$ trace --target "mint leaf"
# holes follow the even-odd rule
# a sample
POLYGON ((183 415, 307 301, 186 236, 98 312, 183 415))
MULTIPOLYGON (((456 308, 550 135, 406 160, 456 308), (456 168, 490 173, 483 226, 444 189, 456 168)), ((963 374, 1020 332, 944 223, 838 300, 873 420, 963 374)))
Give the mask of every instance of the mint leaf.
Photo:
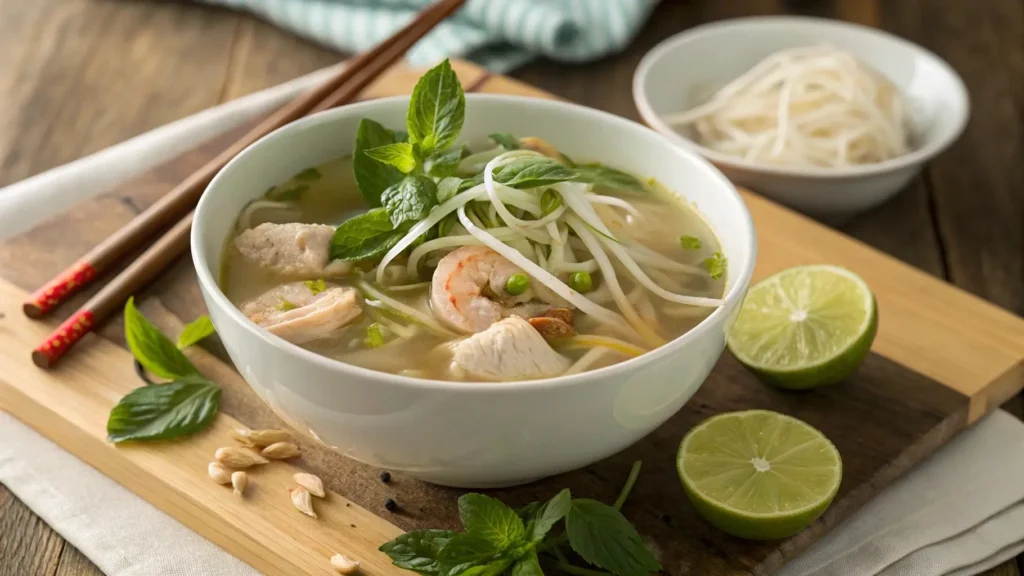
POLYGON ((569 489, 563 489, 551 499, 541 507, 537 511, 533 518, 529 538, 532 542, 538 542, 542 540, 556 523, 566 516, 569 511, 572 502, 569 489))
POLYGON ((177 344, 177 349, 183 349, 193 345, 211 335, 216 331, 209 316, 205 315, 198 318, 187 325, 179 336, 177 344))
POLYGON ((438 557, 439 552, 457 533, 446 530, 419 530, 404 534, 382 545, 379 549, 390 557, 395 565, 404 569, 415 571, 426 576, 434 576, 439 574, 441 567, 438 557))
POLYGON ((396 134, 372 120, 365 118, 360 121, 357 132, 352 164, 354 176, 362 195, 371 207, 381 206, 380 196, 383 191, 403 178, 402 173, 390 165, 383 164, 366 155, 365 151, 371 149, 391 144, 396 142, 396 134))
POLYGON ((493 541, 467 528, 467 532, 457 533, 442 547, 437 558, 444 564, 450 566, 469 564, 485 563, 501 552, 501 548, 493 541))
POLYGON ((646 547, 635 529, 620 512, 612 507, 591 499, 573 499, 566 520, 566 528, 570 544, 574 551, 589 563, 609 571, 618 576, 648 576, 653 572, 661 569, 660 563, 646 547))
POLYGON ((459 497, 458 504, 460 517, 467 532, 490 542, 499 550, 504 550, 524 538, 525 534, 525 527, 523 522, 514 510, 499 500, 481 494, 471 493, 459 497))
POLYGON ((353 260, 363 260, 383 253, 390 249, 402 236, 401 232, 395 231, 392 225, 386 210, 382 208, 376 208, 364 214, 351 218, 340 225, 336 230, 330 246, 330 259, 353 260))
POLYGON ((407 126, 410 142, 419 143, 425 155, 429 155, 437 150, 443 150, 452 144, 457 137, 463 125, 465 116, 465 99, 462 87, 447 58, 440 64, 423 75, 416 84, 410 102, 407 115, 407 126))
POLYGON ((635 192, 646 192, 647 188, 641 181, 634 176, 625 172, 596 163, 577 165, 573 168, 579 175, 578 181, 592 184, 596 188, 604 188, 616 190, 625 190, 635 192))
POLYGON ((134 390, 125 396, 111 411, 107 422, 108 440, 117 443, 130 440, 154 440, 174 438, 194 433, 206 427, 217 414, 221 391, 218 386, 199 375, 190 375, 166 384, 145 386, 134 390))
POLYGON ((417 160, 414 153, 412 145, 407 143, 394 143, 364 150, 365 155, 384 164, 392 166, 404 174, 411 172, 417 166, 417 160))
POLYGON ((465 146, 459 146, 442 153, 436 154, 429 159, 429 167, 428 172, 431 176, 443 178, 452 176, 454 175, 464 156, 465 146))
POLYGON ((128 345, 134 356, 146 370, 163 378, 175 379, 199 374, 197 370, 172 341, 165 336, 138 311, 134 303, 134 297, 130 297, 126 303, 124 312, 125 324, 125 334, 128 345))
POLYGON ((416 222, 424 218, 437 203, 437 190, 434 181, 428 177, 420 175, 413 175, 405 178, 400 182, 390 187, 382 193, 381 200, 388 213, 392 225, 396 228, 406 222, 416 222))
POLYGON ((494 171, 494 179, 498 182, 514 188, 523 189, 534 188, 574 180, 578 177, 577 173, 553 159, 543 156, 527 156, 516 158, 501 166, 494 171))
POLYGON ((701 248, 702 246, 700 239, 694 236, 688 235, 682 235, 679 240, 681 248, 685 250, 696 250, 701 248))
POLYGON ((297 201, 301 198, 303 194, 309 190, 309 186, 305 184, 298 184, 285 187, 273 187, 267 194, 268 199, 278 201, 297 201))
POLYGON ((506 150, 510 151, 519 149, 522 147, 518 139, 510 133, 499 133, 490 133, 489 138, 506 150))
POLYGON ((529 553, 521 557, 512 567, 511 576, 545 576, 539 564, 537 554, 534 550, 529 553))
POLYGON ((322 178, 322 174, 315 167, 311 167, 304 170, 297 174, 293 177, 295 180, 307 182, 314 182, 319 180, 322 178))
POLYGON ((441 180, 437 185, 436 199, 438 204, 442 204, 457 195, 460 190, 461 185, 463 181, 461 178, 450 176, 441 180))
POLYGON ((701 267, 708 271, 710 277, 716 280, 720 279, 726 274, 727 268, 727 260, 720 252, 716 252, 701 262, 701 267))

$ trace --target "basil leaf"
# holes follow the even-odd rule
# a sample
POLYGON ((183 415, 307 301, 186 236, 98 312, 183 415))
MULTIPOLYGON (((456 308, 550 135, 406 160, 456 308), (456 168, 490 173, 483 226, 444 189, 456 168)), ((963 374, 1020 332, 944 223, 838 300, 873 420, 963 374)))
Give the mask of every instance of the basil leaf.
POLYGON ((544 156, 527 156, 514 159, 498 168, 494 173, 494 179, 498 182, 514 188, 523 189, 540 187, 577 179, 578 174, 555 160, 544 156))
POLYGON ((294 185, 285 188, 273 187, 267 194, 267 198, 276 201, 296 201, 300 199, 304 193, 309 190, 309 186, 304 184, 294 185))
POLYGON ((296 180, 307 182, 315 182, 321 179, 322 175, 319 170, 314 167, 310 167, 302 171, 293 177, 296 180))
POLYGON ((540 508, 536 513, 533 519, 532 531, 529 535, 530 540, 534 542, 538 542, 542 540, 556 523, 566 516, 569 511, 572 502, 569 489, 563 489, 540 508))
POLYGON ((529 553, 521 557, 514 565, 511 572, 511 576, 544 576, 544 573, 540 567, 537 554, 534 550, 529 553))
POLYGON ((363 260, 383 253, 390 249, 403 235, 399 232, 394 230, 386 210, 382 208, 377 208, 366 213, 349 219, 337 227, 330 246, 330 259, 353 260, 363 260))
POLYGON ((539 501, 535 501, 527 504, 515 511, 522 521, 526 524, 533 520, 538 511, 543 507, 545 503, 539 501))
POLYGON ((404 174, 411 172, 417 166, 417 160, 414 154, 413 145, 406 143, 394 143, 368 149, 363 151, 367 156, 382 163, 392 166, 404 174))
POLYGON ((508 557, 506 558, 498 558, 485 564, 465 564, 456 566, 449 569, 446 576, 498 576, 504 574, 508 568, 516 559, 508 557))
POLYGON ((456 532, 445 530, 419 530, 404 534, 382 545, 379 549, 390 557, 395 565, 401 568, 414 571, 427 576, 438 575, 441 568, 438 558, 439 551, 455 536, 456 532))
POLYGON ((486 563, 502 551, 496 543, 482 535, 478 534, 467 527, 467 532, 457 533, 443 546, 438 554, 438 560, 449 566, 486 563))
POLYGON ((431 178, 420 175, 413 175, 405 178, 400 182, 390 187, 382 193, 381 200, 389 215, 391 224, 396 228, 406 222, 415 222, 424 218, 437 203, 437 186, 431 178))
POLYGON ((462 128, 465 116, 465 99, 462 87, 447 58, 440 64, 423 75, 416 84, 409 105, 407 116, 407 126, 410 142, 420 144, 425 155, 429 155, 436 150, 443 150, 454 142, 462 128))
POLYGON ((460 516, 467 533, 471 533, 491 543, 501 551, 524 538, 525 534, 525 527, 523 522, 514 510, 499 500, 478 493, 470 493, 459 498, 458 503, 460 516))
POLYGON ((439 154, 435 154, 430 160, 430 166, 428 172, 431 176, 439 177, 443 178, 453 176, 455 173, 464 156, 465 146, 458 146, 439 154))
POLYGON ((134 296, 126 302, 124 313, 125 323, 125 334, 128 345, 134 356, 146 370, 163 378, 175 379, 198 374, 197 370, 172 341, 165 336, 138 311, 134 303, 134 296))
POLYGON ((457 195, 460 190, 463 180, 457 177, 449 176, 441 180, 437 185, 437 191, 436 198, 438 204, 442 204, 457 195))
POLYGON ((187 325, 179 336, 177 346, 180 350, 193 345, 207 337, 215 333, 215 329, 209 316, 205 315, 198 318, 187 325))
POLYGON ((596 163, 575 166, 573 169, 579 174, 578 181, 592 184, 598 188, 605 188, 617 190, 624 190, 643 193, 648 191, 647 187, 638 179, 634 176, 625 172, 596 163))
POLYGON ((591 499, 573 499, 566 520, 566 527, 570 544, 574 551, 589 563, 609 571, 618 576, 648 576, 653 572, 661 569, 660 563, 646 547, 635 529, 620 512, 612 507, 591 499))
POLYGON ((364 118, 360 122, 357 133, 353 158, 353 173, 361 193, 371 207, 381 206, 380 196, 383 191, 403 178, 402 173, 393 167, 379 162, 365 154, 366 150, 392 144, 397 140, 394 133, 373 120, 364 118))
POLYGON ((489 135, 490 139, 503 148, 508 151, 517 150, 522 147, 518 139, 510 133, 493 133, 489 135))
POLYGON ((198 375, 191 375, 167 384, 143 386, 129 393, 112 409, 107 423, 108 439, 116 443, 131 440, 153 440, 174 438, 194 433, 206 427, 213 419, 218 411, 221 389, 215 384, 198 375))

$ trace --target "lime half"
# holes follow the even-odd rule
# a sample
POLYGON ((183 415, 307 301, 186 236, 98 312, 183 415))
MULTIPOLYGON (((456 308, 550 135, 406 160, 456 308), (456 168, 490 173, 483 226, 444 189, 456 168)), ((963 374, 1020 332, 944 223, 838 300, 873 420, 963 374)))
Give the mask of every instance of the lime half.
POLYGON ((750 289, 728 338, 728 348, 743 365, 769 383, 785 388, 805 389, 838 382, 851 374, 867 355, 877 330, 877 311, 874 296, 865 282, 853 272, 836 266, 812 265, 791 268, 763 280, 750 289))
POLYGON ((780 539, 799 532, 821 515, 830 504, 840 485, 842 470, 841 458, 833 444, 816 429, 797 419, 770 411, 755 410, 722 414, 707 420, 689 432, 682 441, 677 458, 678 471, 687 495, 703 517, 723 531, 742 538, 760 540, 780 539))

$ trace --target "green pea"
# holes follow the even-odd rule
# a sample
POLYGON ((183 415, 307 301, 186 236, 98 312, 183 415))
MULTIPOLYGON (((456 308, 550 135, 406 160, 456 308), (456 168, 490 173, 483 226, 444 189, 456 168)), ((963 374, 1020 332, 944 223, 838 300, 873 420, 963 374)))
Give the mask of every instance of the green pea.
POLYGON ((525 274, 521 273, 517 273, 510 276, 506 283, 506 289, 509 294, 514 295, 520 295, 528 290, 530 283, 530 278, 525 274))
POLYGON ((593 288, 593 282, 590 273, 584 271, 574 273, 569 276, 569 287, 578 292, 583 293, 590 292, 593 288))

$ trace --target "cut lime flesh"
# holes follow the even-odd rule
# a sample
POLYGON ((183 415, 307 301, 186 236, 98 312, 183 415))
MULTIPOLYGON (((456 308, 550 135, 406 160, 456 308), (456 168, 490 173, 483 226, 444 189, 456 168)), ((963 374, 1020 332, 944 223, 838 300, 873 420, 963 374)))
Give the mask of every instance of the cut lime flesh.
POLYGON ((866 357, 877 331, 878 316, 874 296, 865 282, 853 272, 836 266, 814 265, 791 268, 763 280, 750 289, 728 338, 728 348, 743 365, 769 383, 785 388, 804 389, 838 382, 849 376, 866 357))
POLYGON ((785 538, 802 530, 821 515, 832 501, 840 485, 843 466, 838 451, 818 430, 797 419, 770 411, 754 410, 722 414, 707 420, 689 432, 680 445, 677 461, 679 475, 688 496, 700 514, 711 523, 727 533, 746 539, 767 540, 785 538))

